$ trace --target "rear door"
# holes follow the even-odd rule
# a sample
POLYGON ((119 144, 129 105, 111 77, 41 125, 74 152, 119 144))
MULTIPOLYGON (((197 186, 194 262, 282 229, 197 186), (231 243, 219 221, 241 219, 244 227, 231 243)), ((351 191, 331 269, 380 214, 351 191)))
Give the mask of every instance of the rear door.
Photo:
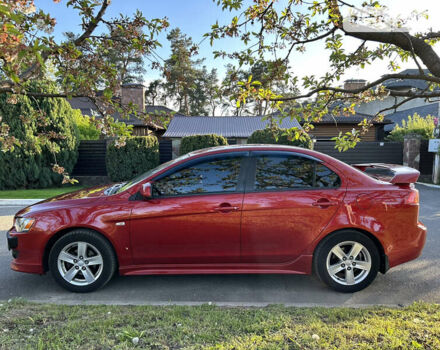
POLYGON ((336 212, 342 201, 345 193, 340 176, 319 161, 314 159, 290 152, 257 151, 251 153, 251 170, 247 179, 246 191, 243 204, 241 253, 243 262, 256 263, 280 263, 294 261, 303 251, 319 234, 336 212))

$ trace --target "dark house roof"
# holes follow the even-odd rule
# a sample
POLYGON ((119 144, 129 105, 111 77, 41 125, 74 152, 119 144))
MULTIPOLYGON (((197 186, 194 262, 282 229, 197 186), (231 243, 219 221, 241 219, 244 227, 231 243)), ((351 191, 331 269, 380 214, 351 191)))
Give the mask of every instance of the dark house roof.
MULTIPOLYGON (((81 113, 84 115, 92 116, 92 111, 97 109, 95 105, 92 100, 87 97, 75 97, 67 100, 70 104, 73 109, 80 109, 81 113)), ((145 111, 150 115, 154 115, 158 116, 165 115, 183 115, 172 110, 164 106, 145 106, 145 111)), ((144 121, 132 115, 128 118, 123 118, 117 112, 111 116, 117 121, 123 122, 128 125, 139 126, 148 126, 144 121)))
POLYGON ((395 112, 386 116, 387 119, 391 120, 393 124, 385 126, 384 131, 390 131, 394 128, 395 124, 402 125, 402 120, 407 120, 408 116, 412 116, 415 113, 419 114, 421 117, 425 117, 429 115, 435 116, 439 116, 439 109, 440 107, 439 102, 425 105, 404 110, 395 112))
MULTIPOLYGON (((428 81, 417 79, 391 79, 383 83, 383 85, 392 90, 410 89, 413 88, 421 90, 426 89, 428 85, 428 81)), ((418 69, 407 69, 400 72, 398 74, 411 75, 419 75, 420 73, 418 69)), ((429 70, 423 69, 424 74, 430 74, 429 70)))
MULTIPOLYGON (((351 115, 346 116, 342 115, 337 116, 333 116, 329 114, 325 115, 320 122, 316 123, 317 124, 336 124, 334 123, 343 124, 356 124, 356 125, 363 121, 365 119, 369 120, 374 118, 374 116, 367 114, 360 113, 356 113, 353 115, 349 114, 351 115)), ((373 124, 390 124, 393 122, 387 119, 389 118, 384 118, 383 121, 373 121, 373 124)))
MULTIPOLYGON (((151 116, 184 116, 184 115, 174 111, 164 106, 145 106, 145 112, 151 116)), ((133 115, 130 115, 128 119, 126 118, 121 117, 119 113, 116 113, 112 116, 116 119, 115 120, 126 123, 127 125, 140 126, 146 126, 146 123, 142 120, 133 115)))
MULTIPOLYGON (((269 120, 262 120, 262 116, 237 116, 219 117, 197 116, 180 116, 176 115, 171 121, 163 137, 178 138, 195 135, 217 134, 225 137, 248 138, 254 131, 266 128, 269 124, 269 120)), ((281 123, 280 127, 285 128, 301 127, 296 119, 292 120, 286 118, 281 123)))
POLYGON ((79 109, 83 115, 86 115, 91 116, 92 114, 92 110, 96 110, 96 106, 95 105, 88 97, 74 97, 72 98, 67 100, 73 109, 79 109))
MULTIPOLYGON (((365 119, 372 119, 375 117, 368 114, 360 113, 356 112, 355 114, 350 114, 346 116, 344 115, 336 115, 336 116, 329 114, 323 116, 320 122, 312 123, 313 124, 318 124, 322 125, 333 124, 337 123, 340 124, 358 124, 365 119)), ((390 124, 393 122, 385 118, 381 122, 377 121, 373 121, 373 124, 383 125, 384 124, 390 124)), ((336 103, 330 108, 340 107, 342 103, 336 103)), ((281 113, 275 112, 273 115, 276 117, 281 113)), ((303 124, 304 121, 300 120, 300 124, 303 124)))

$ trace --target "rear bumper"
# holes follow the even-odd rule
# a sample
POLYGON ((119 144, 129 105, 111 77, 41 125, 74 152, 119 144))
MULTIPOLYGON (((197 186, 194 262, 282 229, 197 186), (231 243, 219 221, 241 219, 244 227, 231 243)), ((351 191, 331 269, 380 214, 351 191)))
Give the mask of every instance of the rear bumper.
POLYGON ((396 250, 391 254, 389 256, 389 266, 393 267, 412 260, 418 258, 421 254, 425 244, 426 240, 427 228, 420 221, 415 230, 415 238, 410 246, 403 249, 396 250))
POLYGON ((16 233, 13 228, 6 233, 8 249, 12 251, 12 255, 13 259, 11 263, 11 269, 15 271, 38 274, 44 274, 44 269, 42 263, 42 258, 40 246, 41 242, 38 234, 28 233, 16 233))

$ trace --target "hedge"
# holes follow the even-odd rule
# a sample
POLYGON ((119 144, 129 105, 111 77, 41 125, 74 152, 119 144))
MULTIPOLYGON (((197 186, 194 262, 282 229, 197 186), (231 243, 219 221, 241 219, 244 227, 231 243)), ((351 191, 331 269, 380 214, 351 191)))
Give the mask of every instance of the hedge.
POLYGON ((296 146, 311 149, 313 148, 313 142, 310 136, 306 133, 302 133, 299 139, 289 139, 289 137, 286 129, 276 127, 272 127, 261 130, 257 130, 248 138, 247 143, 250 144, 278 144, 296 146))
POLYGON ((83 115, 79 109, 75 109, 73 115, 73 119, 78 130, 80 140, 98 140, 101 134, 94 124, 92 124, 91 117, 83 115))
POLYGON ((428 140, 434 137, 434 130, 435 128, 434 117, 430 115, 425 116, 427 117, 422 117, 416 113, 412 116, 408 116, 408 119, 401 122, 402 126, 396 125, 389 135, 388 134, 387 140, 394 141, 398 141, 403 142, 405 136, 411 134, 420 135, 422 139, 428 140))
POLYGON ((183 155, 192 151, 205 148, 219 146, 224 145, 228 145, 227 139, 222 136, 213 134, 207 135, 201 135, 189 136, 182 138, 181 142, 180 151, 180 155, 183 155))
MULTIPOLYGON (((52 168, 55 161, 70 174, 77 160, 78 137, 77 130, 72 118, 73 110, 70 105, 65 99, 57 98, 31 98, 24 96, 16 96, 17 104, 10 103, 11 94, 3 92, 0 96, 0 116, 3 122, 9 126, 9 134, 15 137, 19 143, 12 151, 0 152, 0 189, 41 188, 57 186, 61 184, 62 176, 54 172, 52 168), (57 138, 52 138, 46 144, 38 134, 45 134, 53 132, 61 136, 57 138), (46 116, 44 122, 37 121, 42 114, 46 116), (50 152, 50 148, 54 149, 54 153, 50 152)), ((28 91, 44 93, 58 93, 55 83, 46 81, 32 81, 26 85, 28 91)))
POLYGON ((121 147, 117 147, 114 142, 110 143, 107 149, 106 158, 107 172, 112 181, 116 182, 127 181, 159 165, 159 144, 157 138, 154 136, 141 136, 137 137, 132 137, 128 138, 125 145, 121 147))

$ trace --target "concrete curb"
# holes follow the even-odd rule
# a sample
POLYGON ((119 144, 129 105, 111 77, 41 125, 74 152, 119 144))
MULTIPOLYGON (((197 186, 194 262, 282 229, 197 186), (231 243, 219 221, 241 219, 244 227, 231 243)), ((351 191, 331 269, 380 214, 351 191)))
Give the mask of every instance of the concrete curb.
POLYGON ((422 185, 433 188, 440 189, 440 185, 436 185, 427 183, 417 182, 418 185, 422 185))
POLYGON ((45 199, 0 199, 0 206, 12 206, 10 207, 17 206, 28 206, 44 200, 45 199))

